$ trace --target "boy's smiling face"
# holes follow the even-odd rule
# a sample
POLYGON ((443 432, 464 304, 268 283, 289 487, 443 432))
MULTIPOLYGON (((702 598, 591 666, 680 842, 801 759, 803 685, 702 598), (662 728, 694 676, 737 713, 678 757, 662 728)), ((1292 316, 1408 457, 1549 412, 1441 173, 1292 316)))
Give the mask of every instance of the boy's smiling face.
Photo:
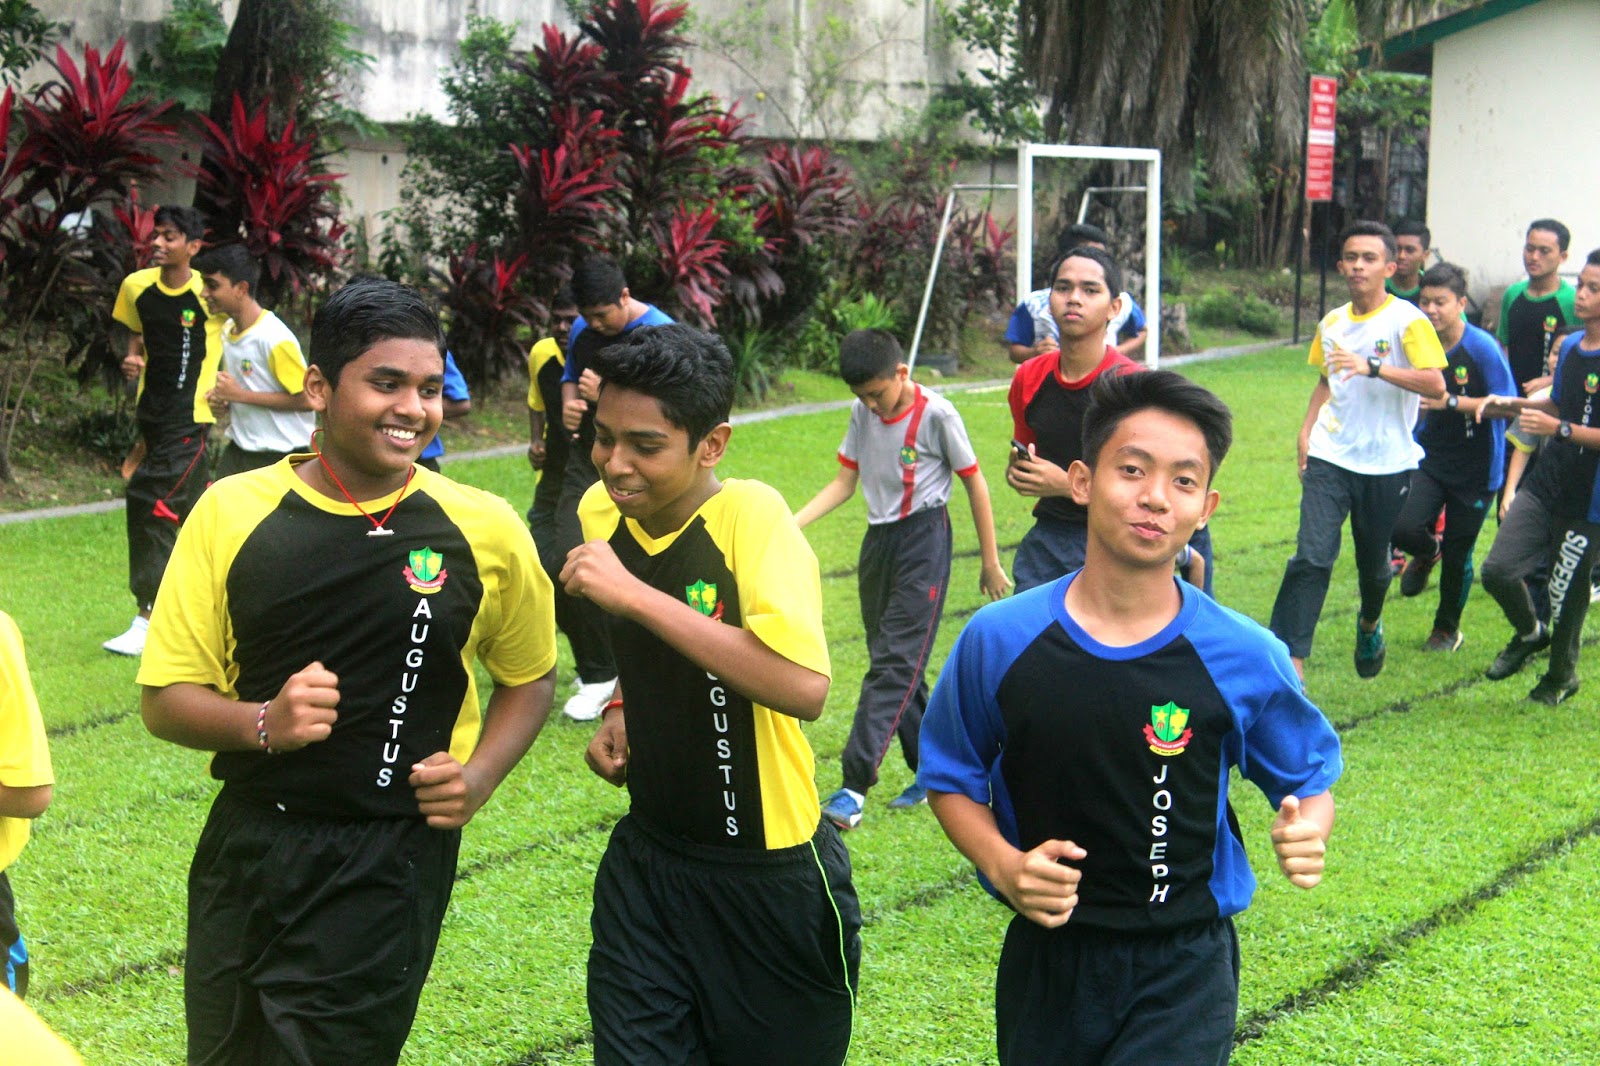
POLYGON ((691 446, 686 429, 669 421, 656 397, 609 383, 602 389, 595 413, 595 440, 591 457, 613 503, 624 516, 633 519, 654 538, 679 530, 719 486, 713 473, 724 452, 731 427, 722 422, 702 440, 691 446))
POLYGON ((322 438, 319 448, 357 500, 384 495, 397 489, 413 463, 437 431, 443 416, 443 357, 436 346, 427 340, 393 338, 379 341, 341 369, 336 386, 328 381, 315 364, 307 371, 305 392, 311 407, 321 415, 322 438))
POLYGON ((219 272, 213 272, 202 276, 203 299, 211 313, 237 318, 242 311, 244 300, 248 292, 248 287, 245 283, 232 281, 219 272))
POLYGON ((190 240, 180 229, 170 223, 156 225, 152 237, 152 265, 179 267, 187 266, 191 258, 198 253, 201 241, 197 238, 190 240))
POLYGON ((1117 563, 1134 568, 1161 567, 1168 568, 1198 527, 1208 521, 1220 497, 1210 486, 1210 460, 1204 435, 1194 422, 1163 410, 1151 408, 1134 411, 1122 419, 1100 450, 1092 468, 1076 460, 1069 470, 1073 500, 1088 507, 1089 540, 1117 563))

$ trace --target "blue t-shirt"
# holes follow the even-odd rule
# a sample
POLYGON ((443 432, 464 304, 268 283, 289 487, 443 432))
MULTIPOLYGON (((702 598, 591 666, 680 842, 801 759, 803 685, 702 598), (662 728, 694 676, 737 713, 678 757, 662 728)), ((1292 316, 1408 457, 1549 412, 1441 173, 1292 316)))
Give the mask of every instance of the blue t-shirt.
POLYGON ((1137 645, 1109 648, 1088 635, 1066 612, 1064 596, 1076 573, 980 609, 963 630, 937 682, 921 730, 919 784, 990 806, 1004 838, 1025 852, 1050 839, 1072 840, 1086 850, 1073 925, 1133 932, 1168 929, 1236 914, 1248 905, 1256 885, 1227 795, 1230 766, 1261 788, 1275 809, 1287 793, 1307 797, 1327 791, 1343 770, 1339 739, 1319 709, 1305 698, 1283 644, 1259 625, 1179 581, 1183 606, 1164 630, 1137 645))
MULTIPOLYGON (((1032 347, 1041 334, 1059 338, 1059 328, 1050 313, 1049 304, 1050 288, 1031 292, 1015 309, 1008 323, 1004 338, 1007 343, 1032 347)), ((1147 318, 1137 303, 1128 293, 1121 293, 1126 313, 1122 319, 1113 319, 1108 328, 1107 344, 1121 344, 1147 329, 1147 318)))
MULTIPOLYGON (((580 315, 575 321, 569 333, 566 360, 562 381, 576 384, 580 379, 583 371, 588 365, 589 343, 579 344, 579 339, 588 328, 585 319, 580 315)), ((654 306, 646 304, 646 311, 624 325, 622 332, 626 333, 643 326, 655 326, 673 323, 673 319, 654 306)))
MULTIPOLYGON (((444 377, 442 395, 446 400, 457 401, 470 400, 470 395, 465 378, 460 372, 451 353, 447 351, 445 355, 444 377)), ((436 459, 444 454, 445 448, 440 435, 436 434, 420 455, 420 459, 436 459)))
MULTIPOLYGON (((1535 472, 1543 490, 1538 493, 1557 519, 1583 518, 1590 522, 1600 522, 1600 450, 1578 446, 1568 441, 1554 439, 1541 453, 1535 472)), ((1551 399, 1558 407, 1558 417, 1577 427, 1600 427, 1600 351, 1581 348, 1583 332, 1571 334, 1563 343, 1551 387, 1551 399)))
MULTIPOLYGON (((1419 422, 1415 436, 1426 452, 1418 467, 1441 484, 1484 493, 1496 492, 1504 482, 1506 419, 1484 419, 1481 424, 1470 414, 1448 410, 1429 410, 1419 422)), ((1468 323, 1461 339, 1446 355, 1445 379, 1449 395, 1472 397, 1519 395, 1507 360, 1492 334, 1468 323)))

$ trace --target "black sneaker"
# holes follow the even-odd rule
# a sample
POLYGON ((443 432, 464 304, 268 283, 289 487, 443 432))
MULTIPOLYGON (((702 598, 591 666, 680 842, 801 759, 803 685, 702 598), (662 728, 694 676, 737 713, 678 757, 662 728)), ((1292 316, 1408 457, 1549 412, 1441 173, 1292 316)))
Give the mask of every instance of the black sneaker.
POLYGON ((1381 620, 1371 632, 1364 631, 1358 621, 1354 659, 1355 668, 1359 677, 1369 679, 1378 675, 1382 670, 1386 656, 1386 647, 1381 620))
POLYGON ((1550 640, 1549 629, 1541 624, 1537 634, 1532 638, 1514 636, 1497 656, 1485 673, 1486 678, 1493 680, 1501 680, 1518 672, 1531 657, 1548 647, 1550 640))
POLYGON ((1572 674, 1560 679, 1554 677, 1548 671, 1529 693, 1528 700, 1549 706, 1556 706, 1576 693, 1579 687, 1579 681, 1576 675, 1572 674))
POLYGON ((1431 557, 1414 556, 1408 562, 1400 577, 1400 590, 1403 597, 1414 597, 1421 594, 1426 589, 1431 572, 1441 558, 1440 554, 1437 550, 1431 557))
POLYGON ((1464 642, 1464 635, 1460 630, 1450 631, 1436 628, 1431 633, 1424 645, 1422 650, 1426 652, 1435 652, 1452 653, 1459 650, 1464 642))

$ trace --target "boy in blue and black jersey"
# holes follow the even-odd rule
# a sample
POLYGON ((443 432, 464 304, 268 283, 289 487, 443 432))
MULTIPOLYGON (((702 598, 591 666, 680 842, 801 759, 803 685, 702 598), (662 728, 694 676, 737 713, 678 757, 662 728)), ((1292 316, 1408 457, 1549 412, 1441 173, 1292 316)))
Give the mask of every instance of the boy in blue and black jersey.
POLYGON ((813 755, 800 726, 821 714, 830 682, 817 562, 781 496, 767 484, 715 477, 729 437, 734 381, 732 359, 719 339, 683 325, 634 331, 596 358, 601 379, 591 459, 601 478, 580 503, 586 542, 570 552, 560 576, 567 590, 604 609, 621 679, 585 756, 597 774, 630 790, 630 812, 616 824, 596 875, 587 986, 596 1064, 603 1066, 664 1066, 716 1062, 817 1066, 842 1063, 848 1053, 860 956, 860 913, 846 849, 832 823, 819 817, 813 755))
POLYGON ((1579 685, 1576 667, 1584 619, 1590 602, 1590 574, 1600 554, 1600 249, 1591 252, 1580 276, 1574 300, 1575 313, 1585 328, 1563 342, 1548 399, 1494 397, 1484 410, 1490 414, 1516 413, 1521 434, 1551 439, 1509 507, 1483 569, 1483 581, 1515 629, 1511 639, 1485 673, 1495 681, 1515 674, 1534 654, 1548 646, 1551 651, 1549 669, 1528 695, 1532 701, 1555 706, 1575 693, 1579 685), (1548 584, 1550 623, 1545 626, 1535 615, 1526 579, 1546 559, 1550 565, 1548 584))
POLYGON ((1429 572, 1442 561, 1439 605, 1424 651, 1456 651, 1464 643, 1459 624, 1472 581, 1472 554, 1475 542, 1505 476, 1505 419, 1480 417, 1480 409, 1490 395, 1512 395, 1516 389, 1509 366, 1494 337, 1463 319, 1466 300, 1466 275, 1452 264, 1439 263, 1422 276, 1417 304, 1428 317, 1446 351, 1446 397, 1424 397, 1420 404, 1426 413, 1415 438, 1425 449, 1393 532, 1393 544, 1412 556, 1401 578, 1401 594, 1414 597, 1424 590, 1429 572), (1434 531, 1441 510, 1445 517, 1442 536, 1434 531))
POLYGON ((1266 630, 1173 577, 1173 559, 1218 504, 1210 482, 1231 441, 1230 414, 1214 395, 1170 372, 1101 377, 1085 420, 1083 459, 1070 466, 1073 498, 1087 507, 1089 528, 1085 566, 1063 578, 979 610, 962 633, 939 678, 923 727, 920 778, 946 834, 1014 911, 996 973, 996 1027, 1000 1063, 1225 1063, 1232 1045, 1238 992, 1238 945, 1231 918, 1249 904, 1255 883, 1226 793, 1232 766, 1261 788, 1279 813, 1270 834, 1281 870, 1301 888, 1319 883, 1335 809, 1330 789, 1342 769, 1339 740, 1321 712, 1305 698, 1284 646, 1266 630))

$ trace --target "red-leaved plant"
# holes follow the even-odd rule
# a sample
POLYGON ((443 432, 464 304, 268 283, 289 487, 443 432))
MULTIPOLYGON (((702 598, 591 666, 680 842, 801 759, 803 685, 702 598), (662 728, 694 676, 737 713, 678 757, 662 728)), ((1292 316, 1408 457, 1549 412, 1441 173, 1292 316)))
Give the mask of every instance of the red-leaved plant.
POLYGON ((253 114, 247 114, 242 98, 235 94, 228 129, 197 115, 203 127, 202 164, 188 168, 216 212, 209 220, 215 242, 241 241, 263 267, 262 298, 269 305, 287 296, 302 294, 339 267, 347 253, 340 241, 347 227, 340 221, 332 186, 342 175, 322 171, 314 135, 297 136, 292 118, 276 135, 269 130, 268 103, 263 101, 253 114))
POLYGON ((549 314, 548 309, 517 285, 528 261, 524 255, 506 261, 496 254, 481 259, 475 243, 459 255, 450 256, 441 301, 445 309, 447 343, 465 377, 474 388, 525 368, 526 347, 521 335, 549 314))

